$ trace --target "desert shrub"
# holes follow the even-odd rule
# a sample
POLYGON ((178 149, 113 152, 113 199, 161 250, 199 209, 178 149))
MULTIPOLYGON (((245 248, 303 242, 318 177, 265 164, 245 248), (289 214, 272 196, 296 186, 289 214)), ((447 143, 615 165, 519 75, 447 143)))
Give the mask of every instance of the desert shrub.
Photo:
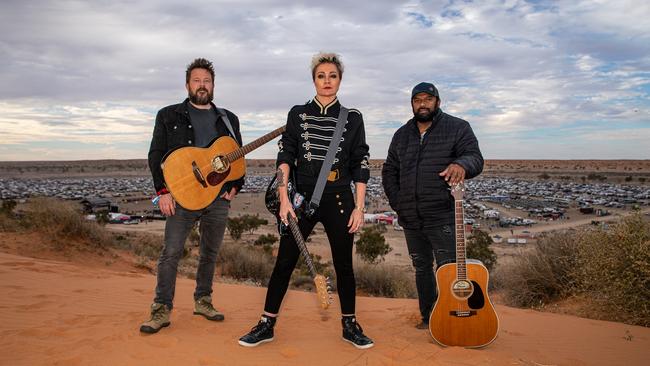
POLYGON ((229 217, 227 220, 227 228, 229 232, 232 239, 236 241, 237 241, 242 238, 241 237, 246 227, 245 226, 244 222, 241 217, 237 217, 231 218, 229 217))
POLYGON ((272 245, 276 242, 278 241, 278 237, 276 235, 272 234, 263 234, 258 237, 253 244, 256 245, 262 245, 260 246, 268 245, 272 245))
POLYGON ((541 239, 533 249, 514 259, 512 263, 499 267, 494 276, 496 287, 502 290, 507 304, 518 306, 543 306, 551 302, 572 297, 580 297, 589 302, 584 312, 584 316, 625 322, 650 327, 650 225, 641 214, 634 214, 606 230, 601 227, 565 233, 561 233, 541 239))
POLYGON ((26 227, 36 229, 51 234, 52 239, 74 239, 87 240, 96 247, 106 247, 112 244, 112 238, 100 225, 95 222, 85 220, 79 208, 71 202, 65 201, 61 201, 51 198, 33 198, 29 203, 25 215, 21 221, 26 227))
POLYGON ((586 233, 578 246, 576 276, 580 283, 581 291, 601 309, 603 313, 612 316, 608 319, 639 325, 650 326, 650 223, 644 220, 642 215, 633 214, 607 232, 601 228, 586 233))
MULTIPOLYGON (((315 271, 318 273, 331 278, 333 277, 333 272, 330 266, 332 262, 322 262, 322 257, 319 255, 310 253, 310 254, 315 271)), ((300 275, 305 276, 310 276, 311 274, 307 265, 302 255, 300 255, 296 267, 300 275)))
POLYGON ((575 283, 572 271, 576 263, 575 243, 577 239, 577 233, 557 234, 540 238, 531 250, 514 258, 512 262, 498 268, 493 275, 494 284, 495 288, 502 290, 507 304, 514 306, 527 307, 541 306, 568 296, 575 283))
POLYGON ((266 225, 268 224, 268 220, 260 218, 258 214, 254 215, 250 215, 246 214, 242 216, 241 217, 242 222, 243 220, 244 230, 248 230, 250 234, 253 234, 255 230, 256 230, 262 225, 266 225))
POLYGON ((368 294, 374 296, 400 298, 413 298, 417 297, 417 292, 415 286, 415 282, 413 273, 396 267, 385 264, 362 264, 355 267, 355 277, 358 288, 368 294))
POLYGON ((220 250, 216 265, 221 266, 221 271, 222 275, 242 280, 250 279, 261 284, 267 283, 273 269, 273 260, 268 254, 258 248, 228 243, 224 243, 220 250))
POLYGON ((9 199, 11 200, 4 200, 2 201, 2 205, 0 207, 0 214, 12 214, 14 209, 17 205, 17 201, 9 199))
POLYGON ((393 250, 385 240, 383 233, 387 230, 381 225, 373 225, 368 227, 363 228, 359 238, 356 243, 356 253, 366 262, 372 264, 378 263, 384 260, 384 256, 393 250))
POLYGON ((17 231, 20 227, 19 223, 13 211, 16 206, 16 202, 13 200, 3 200, 0 209, 0 232, 12 232, 17 231))
POLYGON ((496 255, 490 246, 493 242, 492 238, 487 233, 477 230, 472 233, 467 242, 466 250, 467 258, 479 259, 487 268, 488 270, 492 270, 498 260, 496 255))

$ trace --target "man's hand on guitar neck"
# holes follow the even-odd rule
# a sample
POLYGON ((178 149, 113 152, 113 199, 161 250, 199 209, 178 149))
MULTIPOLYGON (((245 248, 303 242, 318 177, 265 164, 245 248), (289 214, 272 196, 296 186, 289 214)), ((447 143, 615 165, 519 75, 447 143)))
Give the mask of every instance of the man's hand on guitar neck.
POLYGON ((166 216, 173 216, 175 213, 175 205, 176 205, 175 201, 170 193, 160 195, 159 203, 158 204, 162 214, 166 216))

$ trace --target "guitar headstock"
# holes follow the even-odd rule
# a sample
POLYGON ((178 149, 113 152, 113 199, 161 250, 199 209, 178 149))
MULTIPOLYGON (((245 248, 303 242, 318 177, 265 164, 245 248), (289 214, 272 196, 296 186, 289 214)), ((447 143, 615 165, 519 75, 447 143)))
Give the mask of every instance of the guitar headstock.
POLYGON ((465 189, 464 183, 460 183, 451 185, 451 193, 455 200, 463 200, 463 197, 465 189))
POLYGON ((329 287, 328 280, 324 276, 319 274, 314 277, 314 282, 316 286, 317 297, 320 303, 321 309, 327 309, 331 303, 331 298, 329 290, 330 286, 329 287))

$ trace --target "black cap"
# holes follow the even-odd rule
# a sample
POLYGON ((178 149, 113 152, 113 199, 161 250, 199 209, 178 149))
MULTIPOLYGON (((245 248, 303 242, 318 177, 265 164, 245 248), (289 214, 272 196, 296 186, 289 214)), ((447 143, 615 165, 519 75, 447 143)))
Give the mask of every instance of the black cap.
POLYGON ((426 93, 438 98, 439 98, 439 94, 438 91, 435 86, 431 83, 426 82, 422 82, 418 84, 413 88, 412 93, 411 100, 416 95, 420 93, 426 93))

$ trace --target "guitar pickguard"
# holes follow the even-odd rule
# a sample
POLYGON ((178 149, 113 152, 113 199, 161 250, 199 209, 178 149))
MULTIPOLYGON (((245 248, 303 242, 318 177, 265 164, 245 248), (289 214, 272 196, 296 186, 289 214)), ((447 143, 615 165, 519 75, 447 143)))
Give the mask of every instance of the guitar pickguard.
POLYGON ((475 281, 471 281, 473 285, 474 289, 473 293, 467 300, 469 308, 474 309, 482 309, 485 305, 485 298, 483 292, 483 290, 479 284, 475 281))
POLYGON ((225 180, 228 176, 230 172, 230 168, 228 168, 225 172, 221 172, 221 173, 215 171, 211 172, 208 174, 206 179, 208 183, 212 186, 214 186, 218 185, 225 180))

